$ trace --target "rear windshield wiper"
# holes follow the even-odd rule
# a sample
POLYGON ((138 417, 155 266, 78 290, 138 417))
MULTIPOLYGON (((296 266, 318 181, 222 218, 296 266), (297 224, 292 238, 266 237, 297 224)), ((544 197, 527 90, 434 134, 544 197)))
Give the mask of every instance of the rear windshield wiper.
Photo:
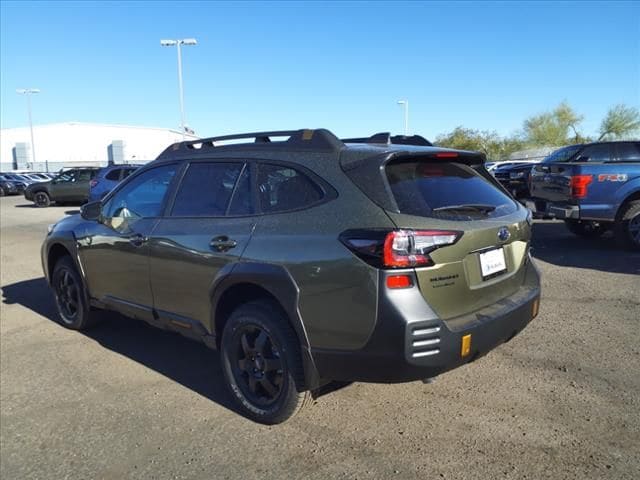
POLYGON ((486 214, 495 210, 497 206, 485 204, 462 204, 460 205, 451 205, 447 206, 439 207, 432 209, 433 212, 454 211, 472 211, 481 213, 486 214))

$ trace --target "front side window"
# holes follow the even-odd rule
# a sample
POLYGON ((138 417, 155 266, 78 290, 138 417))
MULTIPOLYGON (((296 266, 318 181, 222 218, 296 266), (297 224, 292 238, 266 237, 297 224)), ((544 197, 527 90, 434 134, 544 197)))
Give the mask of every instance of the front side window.
POLYGON ((77 173, 75 182, 76 181, 89 181, 93 176, 94 171, 92 170, 82 170, 77 173))
POLYGON ((122 232, 127 230, 140 218, 156 217, 161 215, 165 196, 178 167, 174 165, 166 165, 146 171, 133 179, 111 197, 103 207, 102 214, 106 224, 117 230, 122 232))
POLYGON ((75 182, 77 178, 78 172, 79 171, 67 171, 62 173, 57 177, 56 178, 56 183, 60 183, 75 182))
POLYGON ((258 170, 258 188, 261 210, 265 213, 272 213, 303 208, 318 202, 323 198, 323 191, 311 180, 307 176, 296 170, 286 166, 262 164, 258 170))
POLYGON ((177 193, 171 214, 173 216, 202 217, 220 217, 226 214, 232 194, 244 165, 243 163, 192 163, 185 174, 177 193))

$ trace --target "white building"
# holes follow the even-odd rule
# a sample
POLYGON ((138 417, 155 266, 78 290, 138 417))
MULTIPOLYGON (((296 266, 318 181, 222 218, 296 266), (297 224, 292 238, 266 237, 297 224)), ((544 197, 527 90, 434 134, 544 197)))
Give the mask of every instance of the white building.
MULTIPOLYGON (((34 126, 35 162, 31 153, 31 140, 29 127, 1 129, 0 134, 0 171, 16 169, 31 169, 44 172, 46 161, 50 171, 56 171, 63 167, 78 165, 103 166, 111 161, 115 163, 144 163, 154 159, 167 147, 173 143, 183 141, 180 131, 161 128, 69 122, 34 126)), ((195 139, 199 137, 187 134, 186 139, 195 139)))

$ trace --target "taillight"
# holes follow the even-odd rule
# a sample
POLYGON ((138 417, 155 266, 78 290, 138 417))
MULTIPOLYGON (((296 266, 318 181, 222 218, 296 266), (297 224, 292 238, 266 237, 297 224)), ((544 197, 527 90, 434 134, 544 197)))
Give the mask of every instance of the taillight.
POLYGON ((575 175, 571 177, 570 183, 571 191, 571 196, 576 199, 585 198, 587 195, 588 185, 592 183, 593 177, 592 175, 575 175))
POLYGON ((90 188, 93 188, 97 186, 98 184, 98 180, 92 179, 90 182, 90 188))
POLYGON ((359 257, 368 263, 378 268, 406 268, 426 266, 431 266, 435 264, 429 254, 438 248, 456 243, 462 235, 463 232, 443 230, 396 230, 392 231, 374 230, 349 230, 340 235, 340 240, 359 257))

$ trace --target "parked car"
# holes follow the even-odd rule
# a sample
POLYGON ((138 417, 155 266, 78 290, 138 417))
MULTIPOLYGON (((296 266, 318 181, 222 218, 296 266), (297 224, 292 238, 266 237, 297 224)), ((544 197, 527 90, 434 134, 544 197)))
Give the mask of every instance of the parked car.
POLYGON ((7 181, 10 181, 15 183, 19 183, 25 186, 32 184, 35 181, 22 174, 10 172, 4 172, 0 175, 0 179, 7 181))
POLYGON ((95 178, 90 181, 89 201, 93 201, 100 200, 120 182, 141 166, 139 165, 111 165, 99 170, 95 178))
POLYGON ((16 195, 20 193, 15 183, 7 180, 0 180, 0 196, 15 195, 16 195))
POLYGON ((401 382, 430 378, 474 360, 517 335, 538 313, 541 280, 529 252, 531 213, 503 192, 496 180, 483 168, 483 154, 431 147, 424 138, 380 134, 364 139, 341 140, 323 129, 233 135, 170 145, 156 160, 139 169, 98 202, 83 205, 81 215, 68 216, 52 227, 42 247, 43 270, 54 294, 61 324, 72 329, 86 329, 95 319, 93 309, 110 309, 201 341, 220 352, 226 382, 242 413, 262 423, 280 423, 298 411, 318 388, 330 381, 401 382), (244 144, 223 145, 225 140, 247 140, 244 144))
POLYGON ((47 207, 53 202, 66 202, 83 203, 88 200, 90 182, 96 175, 99 169, 98 167, 82 167, 66 170, 61 173, 52 180, 44 182, 39 182, 28 185, 23 194, 27 200, 32 201, 39 207, 47 207))
POLYGON ((531 189, 533 195, 548 202, 548 212, 564 220, 569 230, 577 235, 589 237, 599 236, 607 230, 613 229, 617 240, 621 245, 635 249, 640 249, 640 141, 620 141, 616 142, 600 142, 573 146, 563 163, 543 163, 534 168, 531 175, 531 189))
POLYGON ((517 165, 529 165, 537 162, 534 160, 520 160, 518 161, 508 161, 492 162, 488 167, 487 165, 487 170, 491 173, 495 175, 496 171, 504 168, 508 168, 517 165))
POLYGON ((19 194, 23 193, 26 187, 27 183, 23 180, 13 174, 0 173, 0 181, 7 182, 13 185, 16 189, 19 194))

